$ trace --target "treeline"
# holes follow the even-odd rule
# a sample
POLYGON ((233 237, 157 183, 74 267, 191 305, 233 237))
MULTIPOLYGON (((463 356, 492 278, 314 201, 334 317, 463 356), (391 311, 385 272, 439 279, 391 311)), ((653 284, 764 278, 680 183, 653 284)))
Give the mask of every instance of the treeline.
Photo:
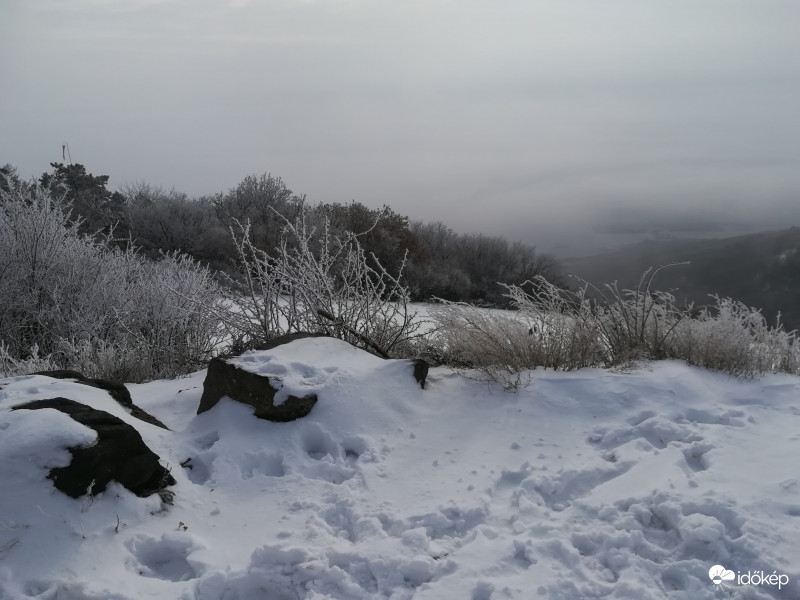
MULTIPOLYGON (((82 165, 56 164, 36 182, 21 182, 11 166, 0 171, 0 309, 0 376, 56 369, 76 369, 90 376, 135 383, 199 370, 218 352, 246 348, 285 333, 311 331, 337 336, 383 356, 425 358, 460 368, 474 369, 510 388, 524 383, 520 372, 537 367, 564 369, 625 364, 630 360, 671 358, 745 378, 768 372, 799 373, 800 359, 796 333, 768 325, 760 311, 719 296, 711 307, 681 307, 672 293, 651 289, 652 279, 662 268, 647 271, 634 291, 611 286, 564 290, 555 260, 527 246, 485 236, 457 234, 443 224, 412 222, 388 207, 373 209, 359 203, 311 205, 272 176, 249 177, 227 192, 197 199, 144 184, 134 184, 117 193, 107 189, 108 177, 89 174, 82 165), (440 302, 428 309, 433 330, 422 332, 408 301, 432 296, 471 303, 440 302), (508 298, 513 311, 481 311, 475 304, 503 305, 508 298)), ((794 264, 787 249, 778 261, 794 264)))
MULTIPOLYGON (((246 177, 229 191, 196 198, 173 189, 168 190, 145 183, 128 184, 118 192, 108 190, 108 176, 88 173, 82 164, 51 163, 53 171, 42 174, 38 183, 57 194, 65 194, 72 207, 72 215, 81 233, 102 237, 122 250, 133 244, 140 253, 155 259, 165 254, 182 252, 218 271, 234 276, 239 262, 231 231, 249 222, 248 234, 253 246, 273 256, 286 224, 303 217, 307 227, 328 228, 335 237, 346 232, 353 232, 368 255, 373 255, 388 272, 397 273, 402 269, 402 277, 414 300, 421 301, 432 297, 496 306, 508 305, 505 290, 497 282, 520 284, 541 275, 556 286, 565 284, 558 263, 552 255, 536 252, 534 247, 480 234, 458 234, 443 223, 414 221, 386 206, 380 209, 371 208, 359 202, 310 204, 305 197, 291 191, 280 178, 267 174, 246 177)), ((15 169, 8 164, 0 169, 0 186, 19 180, 15 169)))

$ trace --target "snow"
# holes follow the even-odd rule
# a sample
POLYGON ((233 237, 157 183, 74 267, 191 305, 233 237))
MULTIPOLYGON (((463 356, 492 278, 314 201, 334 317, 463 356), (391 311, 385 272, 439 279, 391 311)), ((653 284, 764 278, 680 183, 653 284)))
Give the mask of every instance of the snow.
POLYGON ((590 369, 569 373, 535 370, 528 388, 515 393, 441 368, 431 369, 425 391, 418 386, 407 363, 377 359, 336 340, 309 337, 269 351, 247 353, 238 360, 253 371, 282 377, 285 392, 314 391, 320 399, 308 417, 287 424, 254 419, 251 409, 225 398, 209 412, 196 416, 205 372, 180 379, 128 386, 136 403, 172 428, 168 432, 134 419, 100 390, 37 375, 0 380, 0 599, 211 599, 318 600, 383 599, 456 600, 623 598, 633 599, 800 598, 800 378, 781 374, 743 382, 674 362, 643 363, 629 373, 590 369), (114 483, 103 493, 74 500, 58 492, 46 477, 49 468, 67 464, 65 446, 92 443, 94 433, 55 410, 9 411, 10 407, 36 398, 68 397, 110 412, 134 426, 176 478, 174 506, 163 506, 158 496, 141 499, 114 483), (739 585, 744 574, 785 575, 784 584, 739 585), (728 569, 737 576, 720 579, 728 569))

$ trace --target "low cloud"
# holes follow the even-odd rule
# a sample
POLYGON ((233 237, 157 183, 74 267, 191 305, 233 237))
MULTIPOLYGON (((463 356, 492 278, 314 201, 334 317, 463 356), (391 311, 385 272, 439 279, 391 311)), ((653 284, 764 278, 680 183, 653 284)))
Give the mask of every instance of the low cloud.
POLYGON ((0 111, 15 118, 0 124, 0 161, 16 164, 25 175, 37 175, 60 156, 61 143, 69 142, 74 160, 111 177, 112 186, 139 179, 201 195, 227 189, 251 173, 272 172, 312 201, 360 201, 375 207, 385 203, 417 219, 442 220, 462 231, 483 231, 533 241, 635 214, 664 219, 691 216, 755 225, 783 222, 800 192, 800 123, 795 114, 800 90, 800 38, 796 34, 800 5, 778 1, 714 3, 575 2, 568 5, 517 0, 502 4, 475 0, 460 2, 218 2, 86 0, 65 5, 41 0, 12 0, 0 11, 0 51, 11 59, 0 66, 4 82, 0 111))

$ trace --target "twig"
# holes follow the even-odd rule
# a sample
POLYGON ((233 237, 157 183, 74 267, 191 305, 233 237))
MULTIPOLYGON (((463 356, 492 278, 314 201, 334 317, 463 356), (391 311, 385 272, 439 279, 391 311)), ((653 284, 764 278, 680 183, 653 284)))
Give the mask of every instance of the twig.
POLYGON ((316 311, 318 315, 333 322, 335 325, 344 329, 349 333, 355 336, 378 353, 383 359, 389 359, 390 355, 383 349, 363 334, 354 330, 353 328, 339 320, 338 320, 330 313, 322 309, 317 309, 316 311))
POLYGON ((19 543, 19 539, 15 537, 15 539, 10 540, 0 547, 0 553, 6 552, 10 550, 14 547, 19 543))

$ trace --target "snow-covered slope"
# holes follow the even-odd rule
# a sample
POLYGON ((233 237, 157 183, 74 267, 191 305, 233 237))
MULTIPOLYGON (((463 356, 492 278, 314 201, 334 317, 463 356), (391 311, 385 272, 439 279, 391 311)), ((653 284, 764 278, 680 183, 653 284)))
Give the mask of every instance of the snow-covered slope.
POLYGON ((570 373, 535 372, 529 389, 513 393, 435 368, 421 391, 407 364, 381 361, 334 340, 311 338, 246 358, 255 370, 285 375, 286 386, 316 391, 320 400, 307 418, 287 424, 255 420, 249 408, 225 399, 209 412, 195 417, 205 372, 183 379, 129 386, 135 402, 173 428, 171 433, 134 420, 97 390, 36 375, 0 381, 0 598, 76 599, 411 599, 442 600, 626 598, 635 599, 800 598, 800 378, 777 375, 745 383, 671 362, 647 364, 628 374, 593 369, 570 373), (56 491, 46 477, 48 468, 69 460, 63 446, 92 440, 92 433, 54 410, 9 412, 8 408, 31 398, 69 397, 111 412, 133 424, 178 480, 173 506, 163 506, 157 496, 141 500, 114 483, 104 494, 73 500, 56 491), (708 573, 717 564, 733 572, 734 580, 714 584, 708 573), (754 572, 762 572, 777 582, 743 585, 754 572))

